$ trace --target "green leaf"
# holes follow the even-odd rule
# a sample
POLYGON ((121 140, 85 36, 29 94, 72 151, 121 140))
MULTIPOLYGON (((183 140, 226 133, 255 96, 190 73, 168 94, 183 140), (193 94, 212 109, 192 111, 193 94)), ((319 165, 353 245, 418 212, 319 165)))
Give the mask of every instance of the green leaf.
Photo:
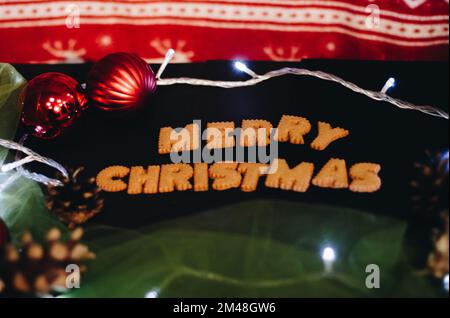
MULTIPOLYGON (((10 140, 14 138, 21 112, 21 106, 17 104, 19 93, 26 82, 24 78, 9 64, 0 63, 0 138, 10 140)), ((0 166, 5 159, 7 152, 4 148, 0 147, 0 166)))
MULTIPOLYGON (((44 198, 40 187, 33 181, 20 177, 15 173, 0 173, 0 217, 6 222, 12 237, 13 241, 18 241, 23 232, 28 231, 32 233, 36 240, 42 239, 49 228, 56 226, 62 229, 63 233, 68 232, 57 219, 50 215, 46 210, 44 206, 44 198)), ((19 94, 26 81, 11 65, 0 63, 0 138, 5 139, 13 139, 15 135, 21 112, 21 107, 17 103, 19 94)), ((4 161, 8 151, 0 146, 0 166, 4 161)))
POLYGON ((369 297, 392 296, 437 296, 437 292, 425 278, 415 273, 405 262, 401 245, 406 225, 400 221, 355 210, 335 207, 278 201, 259 200, 236 204, 204 212, 188 217, 165 222, 135 231, 95 226, 87 231, 86 241, 97 253, 97 259, 90 264, 80 289, 67 295, 71 297, 142 297, 146 295, 161 297, 369 297), (365 285, 366 274, 365 269, 369 262, 379 265, 381 272, 381 289, 368 289, 365 285), (325 271, 320 252, 326 245, 335 248, 337 258, 331 271, 325 271))
POLYGON ((52 227, 58 227, 64 235, 67 235, 67 229, 52 215, 47 211, 44 205, 44 198, 40 186, 35 182, 25 178, 20 177, 16 174, 0 174, 0 202, 0 217, 4 220, 8 227, 12 237, 13 241, 17 243, 21 236, 25 231, 29 231, 37 241, 42 240, 48 230, 52 227))

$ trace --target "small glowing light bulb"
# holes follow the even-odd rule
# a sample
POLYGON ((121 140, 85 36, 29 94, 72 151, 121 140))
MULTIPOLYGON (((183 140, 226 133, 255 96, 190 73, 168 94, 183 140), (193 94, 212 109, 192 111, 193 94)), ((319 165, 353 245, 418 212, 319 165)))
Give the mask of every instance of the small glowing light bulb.
POLYGON ((240 61, 236 61, 234 64, 234 67, 238 70, 245 73, 254 78, 258 77, 258 75, 247 67, 247 65, 240 61))
POLYGON ((390 89, 396 85, 396 80, 392 77, 388 79, 382 89, 381 92, 385 94, 387 93, 389 89, 390 89))
POLYGON ((330 247, 326 247, 323 249, 322 256, 323 261, 327 262, 331 262, 335 261, 336 257, 336 255, 334 249, 330 247))
POLYGON ((238 61, 234 63, 235 68, 239 70, 240 71, 244 72, 247 68, 245 64, 239 61, 238 61))
POLYGON ((159 69, 156 75, 156 79, 160 79, 163 72, 167 66, 170 61, 173 57, 175 53, 175 50, 171 48, 166 52, 166 54, 164 60, 159 69))
POLYGON ((175 50, 171 48, 167 51, 166 56, 169 60, 170 59, 174 56, 175 52, 175 50))
POLYGON ((390 77, 392 78, 390 78, 387 80, 387 84, 390 88, 395 87, 396 82, 394 78, 390 77))
POLYGON ((157 298, 159 294, 159 290, 157 289, 153 289, 149 291, 148 291, 145 296, 145 298, 157 298))

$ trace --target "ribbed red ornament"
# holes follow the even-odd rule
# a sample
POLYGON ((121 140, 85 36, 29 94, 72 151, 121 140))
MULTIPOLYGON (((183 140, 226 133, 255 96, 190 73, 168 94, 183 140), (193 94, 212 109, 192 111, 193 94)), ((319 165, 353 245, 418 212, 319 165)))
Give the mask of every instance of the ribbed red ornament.
POLYGON ((21 121, 34 136, 45 139, 49 139, 57 137, 63 130, 71 126, 74 120, 79 117, 82 111, 87 108, 87 98, 81 86, 76 80, 69 76, 61 73, 49 72, 38 76, 29 81, 24 89, 21 93, 18 104, 22 104, 22 114, 21 121))
POLYGON ((9 242, 9 234, 8 229, 6 225, 0 217, 0 252, 4 246, 9 242))
POLYGON ((104 110, 112 111, 127 110, 140 106, 147 95, 154 92, 156 88, 156 78, 151 68, 145 61, 135 54, 119 52, 108 55, 95 64, 88 75, 87 82, 87 92, 92 105, 104 110))

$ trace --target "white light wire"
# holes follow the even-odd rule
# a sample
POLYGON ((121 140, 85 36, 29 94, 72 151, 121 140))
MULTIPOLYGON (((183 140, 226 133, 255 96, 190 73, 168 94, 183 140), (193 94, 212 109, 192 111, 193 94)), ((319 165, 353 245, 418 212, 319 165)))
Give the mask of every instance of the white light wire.
POLYGON ((167 85, 183 84, 199 86, 205 86, 225 88, 232 88, 252 86, 273 78, 288 75, 309 76, 337 83, 355 92, 366 96, 374 100, 387 102, 401 109, 414 110, 433 116, 443 118, 448 120, 448 113, 440 109, 427 105, 417 105, 391 97, 385 93, 364 89, 353 83, 345 80, 337 76, 321 71, 313 71, 305 69, 295 68, 281 68, 283 69, 274 70, 262 75, 257 75, 246 81, 219 81, 191 78, 184 77, 176 78, 166 78, 157 80, 157 84, 162 86, 167 85))
POLYGON ((0 172, 8 172, 15 169, 19 174, 25 177, 46 185, 57 186, 62 186, 63 184, 60 180, 49 178, 43 175, 25 170, 22 166, 27 163, 34 161, 40 162, 56 169, 60 171, 65 178, 69 177, 66 169, 61 165, 57 162, 52 159, 42 156, 38 154, 32 150, 22 145, 26 138, 26 135, 23 136, 20 143, 17 143, 12 141, 6 140, 0 138, 0 146, 8 149, 15 150, 19 152, 27 155, 24 159, 20 158, 19 153, 16 157, 16 161, 11 163, 5 164, 0 167, 0 172))

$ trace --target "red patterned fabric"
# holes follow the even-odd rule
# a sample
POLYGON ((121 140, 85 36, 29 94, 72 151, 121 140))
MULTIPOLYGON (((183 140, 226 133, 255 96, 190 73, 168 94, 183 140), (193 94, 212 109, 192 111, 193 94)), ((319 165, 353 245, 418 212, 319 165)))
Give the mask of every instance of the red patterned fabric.
POLYGON ((187 62, 217 59, 288 60, 298 61, 303 58, 326 58, 404 60, 448 60, 449 30, 449 0, 245 0, 232 0, 144 1, 140 0, 94 1, 9 1, 0 1, 0 61, 20 63, 45 63, 82 62, 98 59, 110 52, 121 51, 135 52, 150 62, 160 62, 169 47, 176 49, 175 62, 187 62))

